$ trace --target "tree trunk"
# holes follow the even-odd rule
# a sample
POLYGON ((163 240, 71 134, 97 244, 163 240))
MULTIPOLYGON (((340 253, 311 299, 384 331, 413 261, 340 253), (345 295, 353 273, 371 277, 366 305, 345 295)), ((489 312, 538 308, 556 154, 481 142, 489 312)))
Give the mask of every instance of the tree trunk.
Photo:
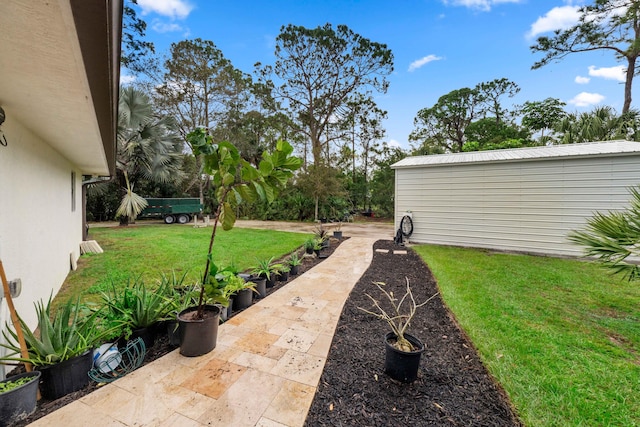
POLYGON ((624 94, 624 103, 622 111, 622 115, 623 114, 627 113, 630 109, 632 98, 632 85, 634 76, 636 59, 638 57, 628 57, 628 66, 626 72, 626 76, 624 94))
POLYGON ((317 196, 315 196, 315 204, 314 217, 315 221, 318 221, 319 205, 319 197, 317 196))

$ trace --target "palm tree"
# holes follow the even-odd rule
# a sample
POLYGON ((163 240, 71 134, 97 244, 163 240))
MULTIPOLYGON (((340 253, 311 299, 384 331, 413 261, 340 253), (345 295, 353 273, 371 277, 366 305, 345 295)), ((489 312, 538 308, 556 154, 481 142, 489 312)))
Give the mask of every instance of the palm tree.
POLYGON ((118 121, 116 165, 116 178, 123 191, 123 197, 116 216, 121 218, 121 225, 126 225, 138 215, 146 205, 146 201, 133 191, 135 184, 141 179, 164 183, 179 180, 184 175, 181 169, 182 161, 182 140, 178 132, 175 120, 169 116, 158 117, 154 114, 149 97, 139 90, 132 87, 125 87, 120 90, 119 112, 118 121))
POLYGON ((629 257, 636 258, 640 256, 640 187, 629 189, 633 197, 630 207, 624 211, 613 211, 606 214, 597 213, 587 221, 587 225, 584 230, 571 232, 568 237, 570 241, 585 247, 584 251, 586 255, 595 257, 607 267, 612 269, 614 273, 621 274, 631 280, 640 279, 640 265, 626 261, 629 257))

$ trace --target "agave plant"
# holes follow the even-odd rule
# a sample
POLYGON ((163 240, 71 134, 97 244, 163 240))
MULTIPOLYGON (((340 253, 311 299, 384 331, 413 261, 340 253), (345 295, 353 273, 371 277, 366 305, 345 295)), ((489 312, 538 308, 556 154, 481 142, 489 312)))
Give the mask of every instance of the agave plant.
POLYGON ((42 300, 34 303, 38 322, 38 335, 30 329, 20 316, 19 321, 27 345, 28 357, 24 359, 20 354, 20 349, 16 332, 8 328, 3 333, 5 344, 0 344, 12 353, 0 359, 0 360, 29 363, 37 367, 55 364, 82 354, 93 347, 102 337, 95 325, 95 318, 98 313, 97 311, 89 316, 82 316, 79 299, 75 301, 69 300, 57 310, 52 319, 50 310, 51 302, 51 296, 45 306, 42 300))
POLYGON ((140 278, 128 282, 124 289, 118 289, 112 282, 110 291, 101 293, 104 309, 98 315, 104 322, 115 327, 119 324, 121 329, 121 334, 127 339, 131 334, 132 330, 148 327, 161 320, 165 320, 171 317, 176 307, 176 302, 173 296, 173 288, 170 281, 164 276, 155 290, 149 290, 140 278))

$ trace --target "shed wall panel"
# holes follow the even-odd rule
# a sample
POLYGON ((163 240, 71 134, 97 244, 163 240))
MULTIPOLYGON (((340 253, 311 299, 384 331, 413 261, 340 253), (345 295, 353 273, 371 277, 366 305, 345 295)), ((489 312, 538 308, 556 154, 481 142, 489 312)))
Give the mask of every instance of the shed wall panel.
POLYGON ((566 238, 569 231, 583 227, 587 219, 597 211, 619 210, 628 206, 630 198, 628 187, 640 184, 640 153, 623 156, 527 160, 523 161, 420 166, 396 169, 396 225, 407 210, 412 212, 414 227, 410 242, 478 247, 558 255, 581 255, 581 248, 570 243, 566 238))

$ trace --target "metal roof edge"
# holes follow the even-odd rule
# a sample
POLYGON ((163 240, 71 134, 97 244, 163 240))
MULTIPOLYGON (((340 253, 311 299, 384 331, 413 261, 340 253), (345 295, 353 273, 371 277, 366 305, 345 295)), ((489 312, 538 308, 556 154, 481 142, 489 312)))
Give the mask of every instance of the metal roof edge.
POLYGON ((606 157, 630 155, 640 155, 640 142, 624 140, 605 141, 537 147, 526 147, 510 149, 467 152, 407 157, 391 165, 392 169, 447 166, 469 164, 478 164, 526 161, 536 161, 554 159, 581 158, 588 157, 606 157))

